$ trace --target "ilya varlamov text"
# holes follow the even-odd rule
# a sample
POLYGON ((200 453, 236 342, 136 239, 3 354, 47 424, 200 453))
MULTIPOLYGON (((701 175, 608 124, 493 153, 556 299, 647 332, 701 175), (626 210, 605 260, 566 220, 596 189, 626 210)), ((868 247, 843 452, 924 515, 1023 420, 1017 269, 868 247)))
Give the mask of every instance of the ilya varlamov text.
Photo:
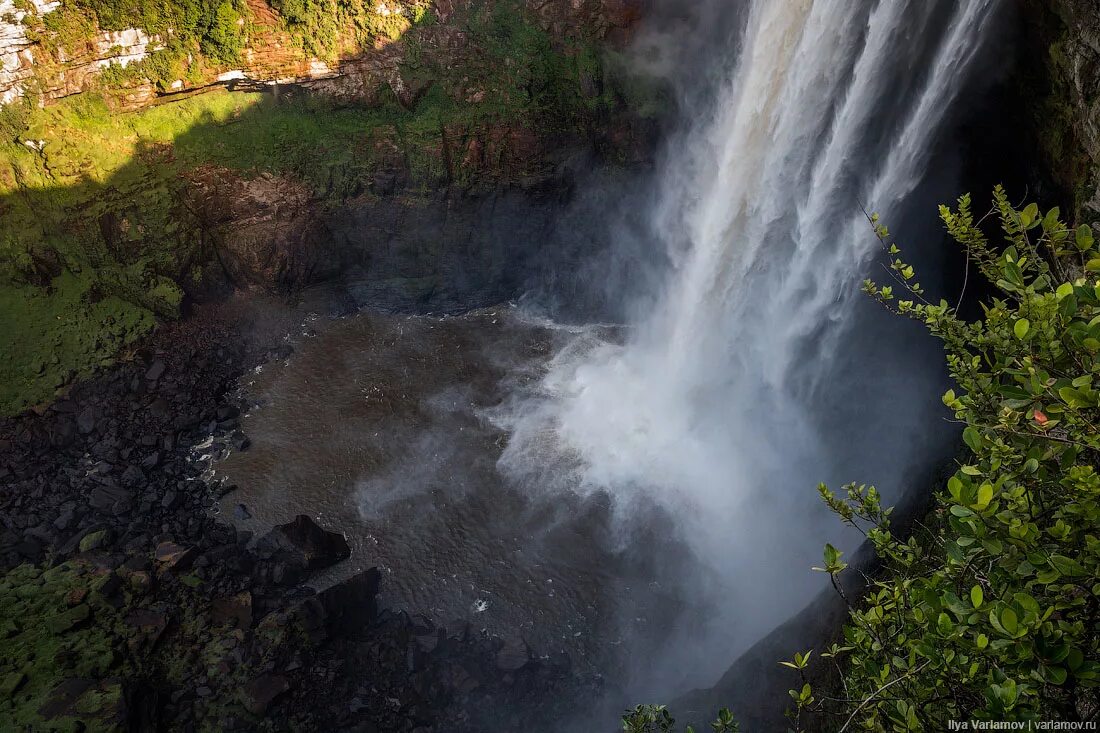
POLYGON ((1097 722, 1067 721, 987 721, 971 720, 969 721, 948 721, 948 729, 952 731, 1092 731, 1097 730, 1097 722))

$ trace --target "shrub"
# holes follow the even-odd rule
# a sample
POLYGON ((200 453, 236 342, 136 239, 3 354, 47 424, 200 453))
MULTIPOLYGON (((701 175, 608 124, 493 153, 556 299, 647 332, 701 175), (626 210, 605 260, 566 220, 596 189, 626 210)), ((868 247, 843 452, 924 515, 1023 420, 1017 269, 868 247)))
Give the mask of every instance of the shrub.
MULTIPOLYGON (((840 730, 940 730, 951 720, 1074 720, 1095 713, 1100 670, 1097 627, 1100 592, 1100 481, 1095 468, 1100 447, 1100 394, 1095 383, 1100 371, 1100 256, 1090 227, 1067 228, 1056 208, 1042 214, 1036 204, 1016 210, 998 186, 993 211, 976 222, 969 195, 959 199, 957 210, 941 207, 941 219, 977 269, 999 291, 977 323, 966 323, 947 302, 931 303, 876 216, 870 218, 890 256, 891 286, 865 282, 865 291, 895 312, 919 321, 944 343, 950 373, 957 386, 942 398, 962 428, 967 454, 936 499, 935 509, 914 535, 904 540, 890 530, 890 515, 873 486, 848 485, 842 497, 820 486, 821 497, 844 522, 863 531, 883 565, 860 604, 852 606, 843 641, 822 655, 841 666, 843 690, 829 697, 805 686, 790 692, 796 703, 791 717, 800 724, 808 713, 829 715, 840 730), (1003 248, 992 247, 979 225, 988 218, 998 221, 1005 241, 1003 248)), ((826 545, 822 569, 834 579, 847 569, 840 552, 826 545)), ((803 671, 808 666, 808 653, 784 664, 803 671)))

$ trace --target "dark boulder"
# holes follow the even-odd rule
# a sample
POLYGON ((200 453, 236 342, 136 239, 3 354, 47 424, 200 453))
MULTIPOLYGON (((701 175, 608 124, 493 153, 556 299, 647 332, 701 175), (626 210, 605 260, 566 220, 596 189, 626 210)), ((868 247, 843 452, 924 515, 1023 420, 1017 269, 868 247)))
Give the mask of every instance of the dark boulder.
POLYGON ((259 540, 255 546, 260 558, 274 560, 277 565, 281 565, 308 573, 330 566, 351 556, 350 549, 343 535, 325 530, 320 527, 307 516, 299 515, 291 522, 277 526, 259 540))
POLYGON ((248 711, 257 716, 264 715, 272 703, 279 697, 289 691, 290 684, 288 679, 280 675, 264 674, 254 679, 242 687, 240 697, 242 703, 248 711))

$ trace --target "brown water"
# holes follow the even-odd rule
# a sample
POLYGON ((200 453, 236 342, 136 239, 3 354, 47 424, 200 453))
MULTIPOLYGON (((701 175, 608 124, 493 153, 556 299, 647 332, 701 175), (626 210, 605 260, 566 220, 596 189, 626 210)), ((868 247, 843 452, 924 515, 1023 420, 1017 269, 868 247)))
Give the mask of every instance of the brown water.
POLYGON ((242 502, 253 517, 240 525, 260 532, 299 513, 314 517, 324 526, 345 531, 354 555, 318 581, 323 584, 374 565, 383 570, 385 603, 447 623, 466 622, 492 633, 521 636, 542 653, 565 651, 582 667, 605 670, 626 637, 660 635, 662 626, 678 608, 675 592, 660 581, 657 560, 677 554, 660 532, 640 532, 628 539, 611 529, 608 502, 602 497, 584 499, 566 494, 545 495, 531 487, 515 486, 495 466, 507 438, 487 417, 510 393, 539 376, 563 334, 518 318, 509 308, 445 318, 365 314, 334 321, 312 320, 290 337, 297 350, 285 363, 268 364, 244 380, 245 397, 256 404, 241 420, 253 446, 218 463, 216 471, 241 488, 223 498, 222 513, 229 517, 242 502))

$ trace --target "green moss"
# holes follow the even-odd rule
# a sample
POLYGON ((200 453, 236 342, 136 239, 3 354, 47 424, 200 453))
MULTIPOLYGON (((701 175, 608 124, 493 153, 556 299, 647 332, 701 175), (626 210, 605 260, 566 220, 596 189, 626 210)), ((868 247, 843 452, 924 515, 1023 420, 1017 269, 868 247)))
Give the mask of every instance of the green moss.
POLYGON ((94 280, 66 272, 55 279, 49 288, 0 287, 0 332, 5 334, 6 348, 0 351, 0 412, 12 413, 51 399, 56 389, 75 378, 89 376, 99 367, 110 363, 119 350, 153 328, 155 320, 150 311, 112 296, 104 298, 97 297, 94 280))
POLYGON ((80 564, 67 563, 47 571, 25 564, 5 574, 0 582, 0 618, 12 620, 13 630, 0 636, 0 679, 7 694, 0 695, 0 730, 81 730, 107 730, 113 725, 103 715, 118 699, 122 688, 116 684, 106 684, 91 688, 74 701, 70 712, 47 722, 39 712, 61 681, 73 678, 97 679, 126 673, 125 664, 117 660, 113 646, 122 624, 117 612, 95 593, 104 580, 80 564), (73 629, 68 616, 79 613, 94 617, 94 621, 73 629), (70 593, 87 593, 85 604, 70 608, 70 593))

